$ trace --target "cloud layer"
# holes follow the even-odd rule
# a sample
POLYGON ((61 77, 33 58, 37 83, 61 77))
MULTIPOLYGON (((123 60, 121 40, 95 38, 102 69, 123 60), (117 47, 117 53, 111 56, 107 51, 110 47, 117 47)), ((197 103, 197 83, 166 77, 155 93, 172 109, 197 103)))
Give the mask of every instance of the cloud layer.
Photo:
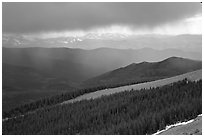
POLYGON ((117 25, 122 26, 127 26, 132 27, 136 29, 141 28, 149 29, 158 28, 158 26, 176 22, 180 21, 184 19, 189 18, 197 14, 201 14, 201 4, 196 2, 197 3, 3 3, 2 18, 2 25, 3 33, 31 33, 48 32, 71 31, 80 30, 84 31, 89 30, 95 28, 101 28, 105 26, 117 25))

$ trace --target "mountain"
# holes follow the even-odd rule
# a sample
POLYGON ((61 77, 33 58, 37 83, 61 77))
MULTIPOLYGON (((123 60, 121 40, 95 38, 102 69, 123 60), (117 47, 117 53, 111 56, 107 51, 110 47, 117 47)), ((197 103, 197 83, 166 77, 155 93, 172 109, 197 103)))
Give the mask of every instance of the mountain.
POLYGON ((139 82, 156 80, 158 79, 170 77, 200 69, 202 68, 202 62, 178 57, 171 57, 169 58, 159 62, 142 62, 137 64, 135 63, 129 65, 125 67, 122 67, 118 69, 111 71, 96 77, 88 80, 81 85, 87 87, 85 86, 102 85, 108 85, 125 84, 123 83, 129 84, 133 82, 135 83, 139 82))
MULTIPOLYGON (((184 57, 192 59, 201 59, 201 55, 196 52, 184 52, 176 49, 158 50, 147 48, 136 50, 127 49, 125 50, 120 49, 102 48, 91 50, 60 48, 34 48, 2 48, 2 84, 3 106, 4 110, 33 101, 40 98, 64 92, 72 91, 73 89, 80 88, 97 86, 103 84, 125 84, 133 82, 158 79, 186 72, 185 70, 191 66, 185 66, 185 63, 179 66, 180 61, 176 64, 163 62, 159 69, 151 71, 152 63, 146 63, 142 61, 159 61, 172 56, 184 57), (140 66, 140 70, 135 72, 133 68, 139 64, 133 64, 124 68, 130 69, 129 71, 133 70, 130 74, 120 69, 118 76, 118 71, 98 76, 102 74, 133 63, 143 62, 140 66), (172 64, 177 68, 175 72, 170 73, 168 69, 161 70, 162 67, 167 66, 170 68, 172 64), (159 73, 166 72, 164 76, 159 73), (139 76, 135 77, 134 72, 139 76), (145 72, 138 74, 141 71, 145 72), (147 77, 141 76, 142 74, 147 77), (181 69, 177 69, 181 66, 181 69), (167 71, 169 75, 166 75, 167 71), (145 69, 149 67, 149 69, 145 69)), ((190 64, 194 68, 190 60, 190 64)), ((187 70, 191 72, 191 69, 187 70)), ((173 72, 174 67, 172 69, 173 72)))
POLYGON ((158 49, 162 50, 172 48, 176 48, 183 51, 192 52, 200 52, 201 54, 202 48, 202 35, 174 35, 176 36, 168 35, 132 35, 113 33, 106 33, 102 34, 98 33, 89 33, 83 36, 68 36, 48 38, 41 36, 43 37, 35 37, 24 35, 9 35, 3 34, 2 39, 2 46, 5 47, 17 48, 22 47, 20 48, 31 47, 36 47, 57 48, 64 47, 69 48, 92 49, 94 49, 104 47, 119 49, 140 49, 144 47, 158 49))
MULTIPOLYGON (((90 82, 88 85, 80 84, 87 80, 118 68, 126 66, 134 62, 136 63, 144 61, 160 61, 166 58, 173 56, 183 57, 193 59, 201 59, 201 54, 194 52, 184 52, 176 49, 158 50, 147 48, 137 50, 127 49, 122 49, 102 48, 90 50, 77 49, 61 48, 36 48, 2 48, 2 83, 3 103, 4 108, 6 106, 10 108, 9 106, 18 105, 31 102, 32 101, 39 98, 64 92, 68 92, 74 89, 78 88, 98 86, 98 83, 90 82)), ((124 82, 120 80, 114 82, 124 82)), ((125 82, 129 82, 125 78, 125 82)))
POLYGON ((147 48, 137 50, 127 49, 120 49, 102 48, 91 50, 76 49, 62 48, 2 48, 2 62, 8 64, 17 66, 28 67, 39 71, 48 75, 52 77, 61 78, 74 82, 80 82, 96 76, 115 69, 125 66, 134 62, 136 63, 144 61, 160 61, 166 58, 173 56, 181 57, 198 60, 201 60, 202 54, 195 52, 186 52, 179 50, 174 49, 158 50, 147 48))
MULTIPOLYGON (((6 101, 6 105, 10 99, 12 104, 21 104, 18 102, 13 103, 14 99, 23 101, 25 100, 29 101, 46 95, 50 95, 63 92, 72 90, 72 89, 84 87, 83 82, 87 80, 118 68, 126 66, 134 62, 136 63, 144 61, 160 61, 164 59, 172 56, 183 57, 193 59, 201 59, 201 54, 194 52, 186 52, 179 50, 174 49, 158 50, 147 48, 136 50, 128 49, 124 49, 102 48, 90 50, 77 49, 63 48, 36 48, 2 48, 2 84, 3 96, 6 101)), ((84 86, 97 86, 97 84, 92 82, 84 86)))
POLYGON ((76 89, 72 84, 71 86, 71 82, 61 78, 52 77, 51 75, 47 74, 44 72, 33 68, 20 66, 12 65, 4 63, 2 65, 2 101, 3 111, 9 110, 12 108, 19 106, 23 104, 29 103, 38 99, 59 94, 66 91, 67 92, 76 89))
POLYGON ((57 90, 62 89, 66 90, 74 88, 73 87, 69 85, 69 84, 66 80, 61 78, 62 79, 57 78, 33 68, 25 67, 21 66, 17 66, 4 63, 2 65, 2 79, 3 87, 1 87, 5 90, 14 90, 18 91, 25 90, 40 90, 44 89, 49 90, 47 89, 57 90))

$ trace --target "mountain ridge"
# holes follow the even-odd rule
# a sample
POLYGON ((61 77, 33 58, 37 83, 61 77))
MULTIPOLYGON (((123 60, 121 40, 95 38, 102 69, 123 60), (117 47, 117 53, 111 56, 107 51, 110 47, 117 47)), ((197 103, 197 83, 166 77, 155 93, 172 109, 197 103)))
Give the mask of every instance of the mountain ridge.
POLYGON ((113 37, 106 37, 108 36, 103 37, 103 35, 93 35, 91 39, 87 37, 81 38, 83 37, 69 37, 69 36, 53 38, 33 38, 16 35, 12 36, 8 35, 3 35, 2 40, 2 46, 5 47, 53 47, 51 48, 58 47, 78 48, 85 49, 93 49, 103 47, 108 47, 120 49, 128 49, 126 48, 135 49, 139 49, 145 47, 149 47, 149 48, 153 47, 156 49, 164 49, 164 44, 166 49, 167 48, 177 48, 184 51, 194 51, 199 52, 202 48, 202 35, 173 35, 175 36, 169 35, 134 35, 126 36, 116 35, 113 37))
POLYGON ((200 61, 182 58, 180 57, 171 57, 162 61, 156 62, 148 62, 144 61, 139 63, 133 63, 127 66, 116 69, 85 81, 81 84, 84 85, 99 85, 114 84, 127 82, 138 82, 151 80, 155 80, 172 76, 174 76, 185 73, 197 70, 202 68, 202 62, 200 61))

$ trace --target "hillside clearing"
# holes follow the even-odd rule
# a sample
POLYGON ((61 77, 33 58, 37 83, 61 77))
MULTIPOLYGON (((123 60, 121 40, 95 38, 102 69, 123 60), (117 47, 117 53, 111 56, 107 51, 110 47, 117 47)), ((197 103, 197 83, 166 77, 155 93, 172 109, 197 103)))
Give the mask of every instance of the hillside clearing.
POLYGON ((129 92, 122 92, 99 98, 92 100, 85 100, 73 103, 69 103, 66 105, 60 105, 53 107, 40 110, 26 116, 8 120, 3 122, 2 134, 7 134, 63 134, 61 135, 70 134, 80 134, 84 135, 99 134, 117 135, 115 134, 125 135, 129 134, 142 135, 150 135, 155 133, 159 130, 165 129, 166 125, 171 125, 180 122, 185 122, 195 118, 202 113, 202 80, 192 82, 185 79, 171 84, 156 88, 136 90, 132 90, 129 92))
POLYGON ((176 76, 164 79, 154 81, 150 82, 137 84, 125 86, 120 87, 116 88, 107 89, 101 90, 91 93, 85 94, 81 96, 75 98, 64 102, 60 104, 63 104, 72 103, 77 101, 93 99, 101 97, 101 96, 113 94, 125 91, 128 91, 132 89, 136 90, 145 89, 143 88, 148 89, 152 87, 159 87, 176 82, 180 80, 182 80, 186 78, 189 80, 194 81, 198 81, 196 80, 202 79, 202 70, 199 70, 191 72, 176 76))

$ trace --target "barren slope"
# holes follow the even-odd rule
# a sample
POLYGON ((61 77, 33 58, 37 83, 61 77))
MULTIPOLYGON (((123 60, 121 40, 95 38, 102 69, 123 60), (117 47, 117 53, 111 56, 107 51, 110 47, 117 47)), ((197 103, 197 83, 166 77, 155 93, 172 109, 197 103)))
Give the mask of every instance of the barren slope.
POLYGON ((186 78, 189 80, 194 81, 201 79, 202 79, 202 70, 199 70, 191 72, 176 76, 164 79, 154 81, 145 83, 136 84, 134 85, 124 86, 116 88, 100 90, 92 93, 85 94, 76 98, 63 102, 62 104, 67 103, 74 103, 72 102, 80 101, 86 99, 94 99, 100 97, 104 95, 108 95, 120 92, 127 90, 129 90, 133 89, 137 90, 145 88, 147 89, 151 87, 157 87, 173 83, 174 82, 178 82, 176 81, 182 80, 186 78))

